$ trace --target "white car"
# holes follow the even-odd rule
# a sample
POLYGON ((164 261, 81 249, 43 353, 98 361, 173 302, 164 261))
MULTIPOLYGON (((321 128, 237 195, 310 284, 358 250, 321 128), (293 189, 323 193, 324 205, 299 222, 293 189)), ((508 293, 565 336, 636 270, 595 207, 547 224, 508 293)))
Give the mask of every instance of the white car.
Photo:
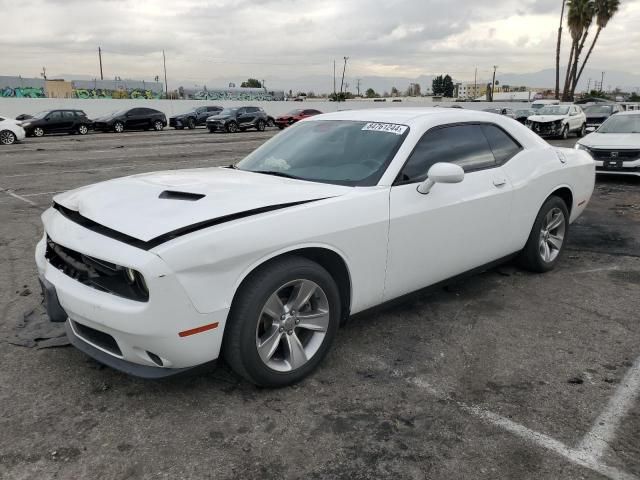
POLYGON ((528 117, 526 124, 531 130, 541 136, 551 136, 560 137, 564 139, 568 138, 570 133, 576 133, 578 137, 583 137, 586 133, 586 115, 578 105, 550 105, 538 109, 534 115, 528 117))
POLYGON ((609 117, 595 132, 588 135, 575 144, 575 148, 586 151, 594 158, 596 165, 596 173, 640 176, 640 111, 619 112, 609 117))
POLYGON ((13 144, 17 141, 25 140, 24 139, 26 135, 24 130, 17 121, 0 115, 0 145, 9 145, 13 144))
POLYGON ((78 348, 109 366, 144 377, 165 376, 223 356, 236 372, 259 386, 285 386, 308 375, 326 354, 341 322, 353 314, 453 277, 518 255, 524 267, 542 273, 557 264, 570 224, 583 212, 595 186, 594 160, 584 151, 554 148, 513 119, 489 113, 444 108, 396 109, 337 112, 308 118, 278 134, 234 166, 143 174, 99 183, 55 196, 53 206, 42 214, 45 233, 34 253, 49 314, 54 321, 65 321, 69 339, 78 348))

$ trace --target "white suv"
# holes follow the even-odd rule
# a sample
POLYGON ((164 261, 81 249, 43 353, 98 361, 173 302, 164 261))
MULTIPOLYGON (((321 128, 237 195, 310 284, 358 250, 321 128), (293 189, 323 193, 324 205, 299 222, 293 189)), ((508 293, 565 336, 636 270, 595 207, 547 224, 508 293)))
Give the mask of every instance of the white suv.
POLYGON ((541 136, 558 136, 566 139, 571 132, 576 133, 579 138, 586 134, 586 116, 580 107, 575 105, 551 105, 538 109, 535 115, 528 117, 526 124, 529 128, 541 136))

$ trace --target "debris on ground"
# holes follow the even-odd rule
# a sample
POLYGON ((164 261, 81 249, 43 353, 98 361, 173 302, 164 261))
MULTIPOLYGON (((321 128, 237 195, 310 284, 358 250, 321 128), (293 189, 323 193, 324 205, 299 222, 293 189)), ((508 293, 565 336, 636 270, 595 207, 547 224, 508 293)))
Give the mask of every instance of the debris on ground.
POLYGON ((15 326, 15 333, 9 336, 6 340, 9 344, 25 347, 39 349, 61 347, 70 345, 65 332, 64 323, 57 323, 51 322, 42 304, 22 314, 22 319, 17 322, 15 326))

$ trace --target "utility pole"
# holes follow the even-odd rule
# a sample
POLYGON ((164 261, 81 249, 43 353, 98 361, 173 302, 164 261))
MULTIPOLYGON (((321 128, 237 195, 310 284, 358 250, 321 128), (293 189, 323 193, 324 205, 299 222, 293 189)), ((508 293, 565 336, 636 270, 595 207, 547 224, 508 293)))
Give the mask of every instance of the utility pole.
POLYGON ((164 73, 165 83, 165 96, 167 100, 168 98, 168 88, 167 79, 166 64, 166 60, 165 53, 164 49, 162 50, 163 58, 164 73))
POLYGON ((103 79, 103 69, 101 52, 101 48, 99 45, 98 50, 99 59, 100 75, 102 81, 103 79))
POLYGON ((590 92, 591 78, 588 79, 587 93, 590 92))
POLYGON ((42 70, 42 71, 40 75, 42 76, 44 80, 47 80, 46 71, 46 69, 43 65, 42 70))
POLYGON ((345 72, 346 72, 346 67, 347 61, 349 57, 344 56, 344 63, 342 77, 341 82, 340 93, 341 98, 342 96, 343 88, 345 72))
POLYGON ((475 67, 474 80, 474 88, 473 99, 475 100, 477 97, 477 66, 475 67))
POLYGON ((604 79, 605 72, 603 71, 601 76, 600 91, 601 92, 603 91, 603 87, 604 79))
POLYGON ((494 100, 495 84, 496 71, 498 67, 499 66, 494 65, 493 68, 494 68, 493 75, 493 79, 491 89, 491 102, 495 101, 494 100))
POLYGON ((336 92, 336 63, 334 58, 333 65, 333 87, 334 99, 336 99, 337 101, 336 92))
POLYGON ((361 79, 357 78, 359 79, 356 79, 356 81, 357 95, 360 96, 360 87, 361 79))

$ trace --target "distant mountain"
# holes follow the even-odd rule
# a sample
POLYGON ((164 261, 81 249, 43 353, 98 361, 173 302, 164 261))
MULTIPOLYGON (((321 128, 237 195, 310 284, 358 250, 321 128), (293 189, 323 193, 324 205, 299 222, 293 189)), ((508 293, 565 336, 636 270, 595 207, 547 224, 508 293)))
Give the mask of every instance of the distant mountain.
MULTIPOLYGON (((268 89, 298 92, 313 92, 317 94, 333 92, 333 75, 307 75, 297 77, 287 78, 272 76, 265 77, 265 83, 268 89)), ((404 77, 364 76, 360 77, 360 91, 362 95, 370 87, 378 93, 390 92, 394 86, 401 92, 405 92, 411 83, 418 83, 424 93, 430 87, 434 75, 422 75, 416 78, 404 77)), ((525 86, 536 88, 555 88, 555 69, 551 68, 535 72, 519 74, 498 72, 497 79, 502 85, 525 86)), ((604 86, 606 90, 617 88, 627 91, 640 91, 640 75, 619 71, 606 71, 604 78, 604 86)), ((169 79, 170 86, 181 86, 188 89, 201 89, 206 85, 209 89, 225 87, 232 83, 238 86, 251 75, 244 77, 215 77, 203 82, 197 82, 186 79, 169 79)), ((578 90, 585 90, 590 82, 590 87, 595 89, 595 82, 600 82, 602 73, 596 69, 585 69, 579 83, 578 90)), ((357 88, 357 78, 347 73, 344 89, 356 94, 357 88)), ((91 80, 94 76, 82 75, 61 74, 51 78, 79 79, 91 80)), ((336 90, 340 89, 341 76, 336 77, 336 90)), ((465 79, 461 80, 454 78, 454 82, 469 82, 474 80, 465 79)), ((478 78, 478 83, 482 84, 491 80, 478 78)), ((561 71, 561 88, 564 81, 564 71, 561 71)))

